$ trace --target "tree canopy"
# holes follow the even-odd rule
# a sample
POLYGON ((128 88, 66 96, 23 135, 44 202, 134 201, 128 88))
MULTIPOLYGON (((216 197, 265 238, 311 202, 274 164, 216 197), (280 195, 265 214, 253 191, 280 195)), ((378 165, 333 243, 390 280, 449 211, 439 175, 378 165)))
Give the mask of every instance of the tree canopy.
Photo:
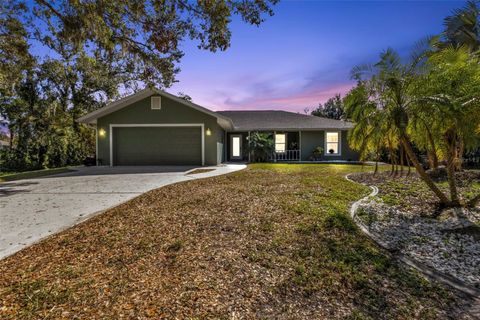
MULTIPOLYGON (((381 53, 379 61, 372 65, 357 66, 352 72, 352 76, 358 83, 347 95, 344 101, 347 116, 356 123, 349 136, 350 145, 361 152, 362 157, 366 157, 372 153, 378 155, 383 148, 388 150, 392 164, 397 163, 398 155, 406 154, 423 180, 438 197, 441 205, 458 206, 463 203, 456 186, 455 171, 461 169, 464 151, 480 147, 480 138, 478 129, 480 125, 480 94, 479 17, 477 2, 470 1, 465 8, 458 10, 444 20, 446 29, 440 36, 432 37, 428 47, 420 52, 414 52, 409 60, 405 62, 394 50, 389 49, 381 53), (430 167, 437 168, 440 158, 445 160, 450 194, 443 193, 426 173, 414 147, 426 152, 430 160, 430 167)), ((467 205, 475 205, 480 199, 480 194, 469 200, 467 205)))
MULTIPOLYGON (((93 0, 89 1, 67 0, 54 1, 40 0, 27 1, 19 0, 5 0, 0 3, 0 120, 7 125, 10 137, 10 148, 1 155, 0 166, 18 169, 27 169, 57 166, 79 163, 85 156, 94 153, 94 131, 76 123, 75 118, 100 107, 119 96, 119 92, 127 93, 144 86, 167 87, 173 83, 179 70, 179 63, 183 55, 182 42, 188 40, 195 41, 200 49, 212 51, 225 50, 230 46, 231 34, 230 25, 235 15, 246 23, 258 26, 263 22, 264 18, 273 14, 272 7, 279 0, 231 1, 224 0, 216 1, 205 0, 193 2, 178 0, 133 0, 111 1, 93 0), (32 51, 34 47, 47 53, 46 57, 32 51)), ((183 99, 192 99, 185 94, 183 99)))
POLYGON ((339 120, 344 118, 344 110, 343 101, 340 94, 337 94, 333 97, 328 99, 322 106, 321 102, 318 107, 310 113, 315 116, 324 117, 339 120))

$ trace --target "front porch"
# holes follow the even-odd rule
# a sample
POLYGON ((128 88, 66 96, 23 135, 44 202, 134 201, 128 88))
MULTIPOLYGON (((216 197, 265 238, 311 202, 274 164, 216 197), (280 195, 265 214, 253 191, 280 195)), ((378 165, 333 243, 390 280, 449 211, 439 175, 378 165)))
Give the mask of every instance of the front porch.
POLYGON ((301 131, 250 131, 248 132, 230 132, 226 134, 226 138, 227 144, 225 158, 228 162, 242 161, 255 162, 297 162, 301 161, 301 131))
POLYGON ((226 132, 224 140, 225 142, 223 161, 228 162, 260 162, 323 163, 353 163, 359 161, 359 154, 348 147, 347 135, 346 131, 334 130, 264 130, 260 131, 244 131, 226 132))

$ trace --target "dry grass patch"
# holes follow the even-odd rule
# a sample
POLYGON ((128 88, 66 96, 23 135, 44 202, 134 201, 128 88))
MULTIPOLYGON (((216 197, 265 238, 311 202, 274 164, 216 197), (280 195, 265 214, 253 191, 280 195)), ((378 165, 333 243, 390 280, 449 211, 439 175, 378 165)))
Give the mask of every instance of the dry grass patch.
POLYGON ((233 174, 171 185, 147 193, 69 230, 51 237, 0 262, 0 317, 8 319, 65 318, 97 319, 128 318, 202 319, 207 318, 233 319, 244 318, 306 319, 318 318, 383 319, 437 319, 453 316, 459 302, 445 290, 400 267, 360 232, 349 218, 348 209, 351 203, 368 193, 368 187, 346 181, 343 177, 346 173, 364 169, 359 166, 325 165, 264 165, 250 165, 248 169, 233 174))

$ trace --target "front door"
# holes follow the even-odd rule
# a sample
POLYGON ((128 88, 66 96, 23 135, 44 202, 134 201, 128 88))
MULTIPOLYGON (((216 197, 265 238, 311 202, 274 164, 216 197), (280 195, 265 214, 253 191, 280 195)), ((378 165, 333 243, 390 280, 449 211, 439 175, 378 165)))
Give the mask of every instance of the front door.
POLYGON ((231 144, 230 153, 230 159, 233 160, 242 160, 242 135, 240 134, 234 134, 230 135, 230 146, 231 144))

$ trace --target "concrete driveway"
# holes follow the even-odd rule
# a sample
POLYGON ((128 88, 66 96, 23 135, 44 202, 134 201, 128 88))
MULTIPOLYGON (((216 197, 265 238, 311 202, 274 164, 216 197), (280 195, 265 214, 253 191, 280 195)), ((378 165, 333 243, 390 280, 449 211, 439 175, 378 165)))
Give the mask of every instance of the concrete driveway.
POLYGON ((243 169, 245 165, 229 165, 207 167, 215 170, 206 173, 188 174, 195 168, 180 166, 145 167, 81 167, 72 172, 40 178, 1 183, 0 188, 0 259, 16 252, 34 243, 47 236, 74 225, 92 216, 135 197, 147 191, 176 182, 209 177, 228 173, 243 169))

